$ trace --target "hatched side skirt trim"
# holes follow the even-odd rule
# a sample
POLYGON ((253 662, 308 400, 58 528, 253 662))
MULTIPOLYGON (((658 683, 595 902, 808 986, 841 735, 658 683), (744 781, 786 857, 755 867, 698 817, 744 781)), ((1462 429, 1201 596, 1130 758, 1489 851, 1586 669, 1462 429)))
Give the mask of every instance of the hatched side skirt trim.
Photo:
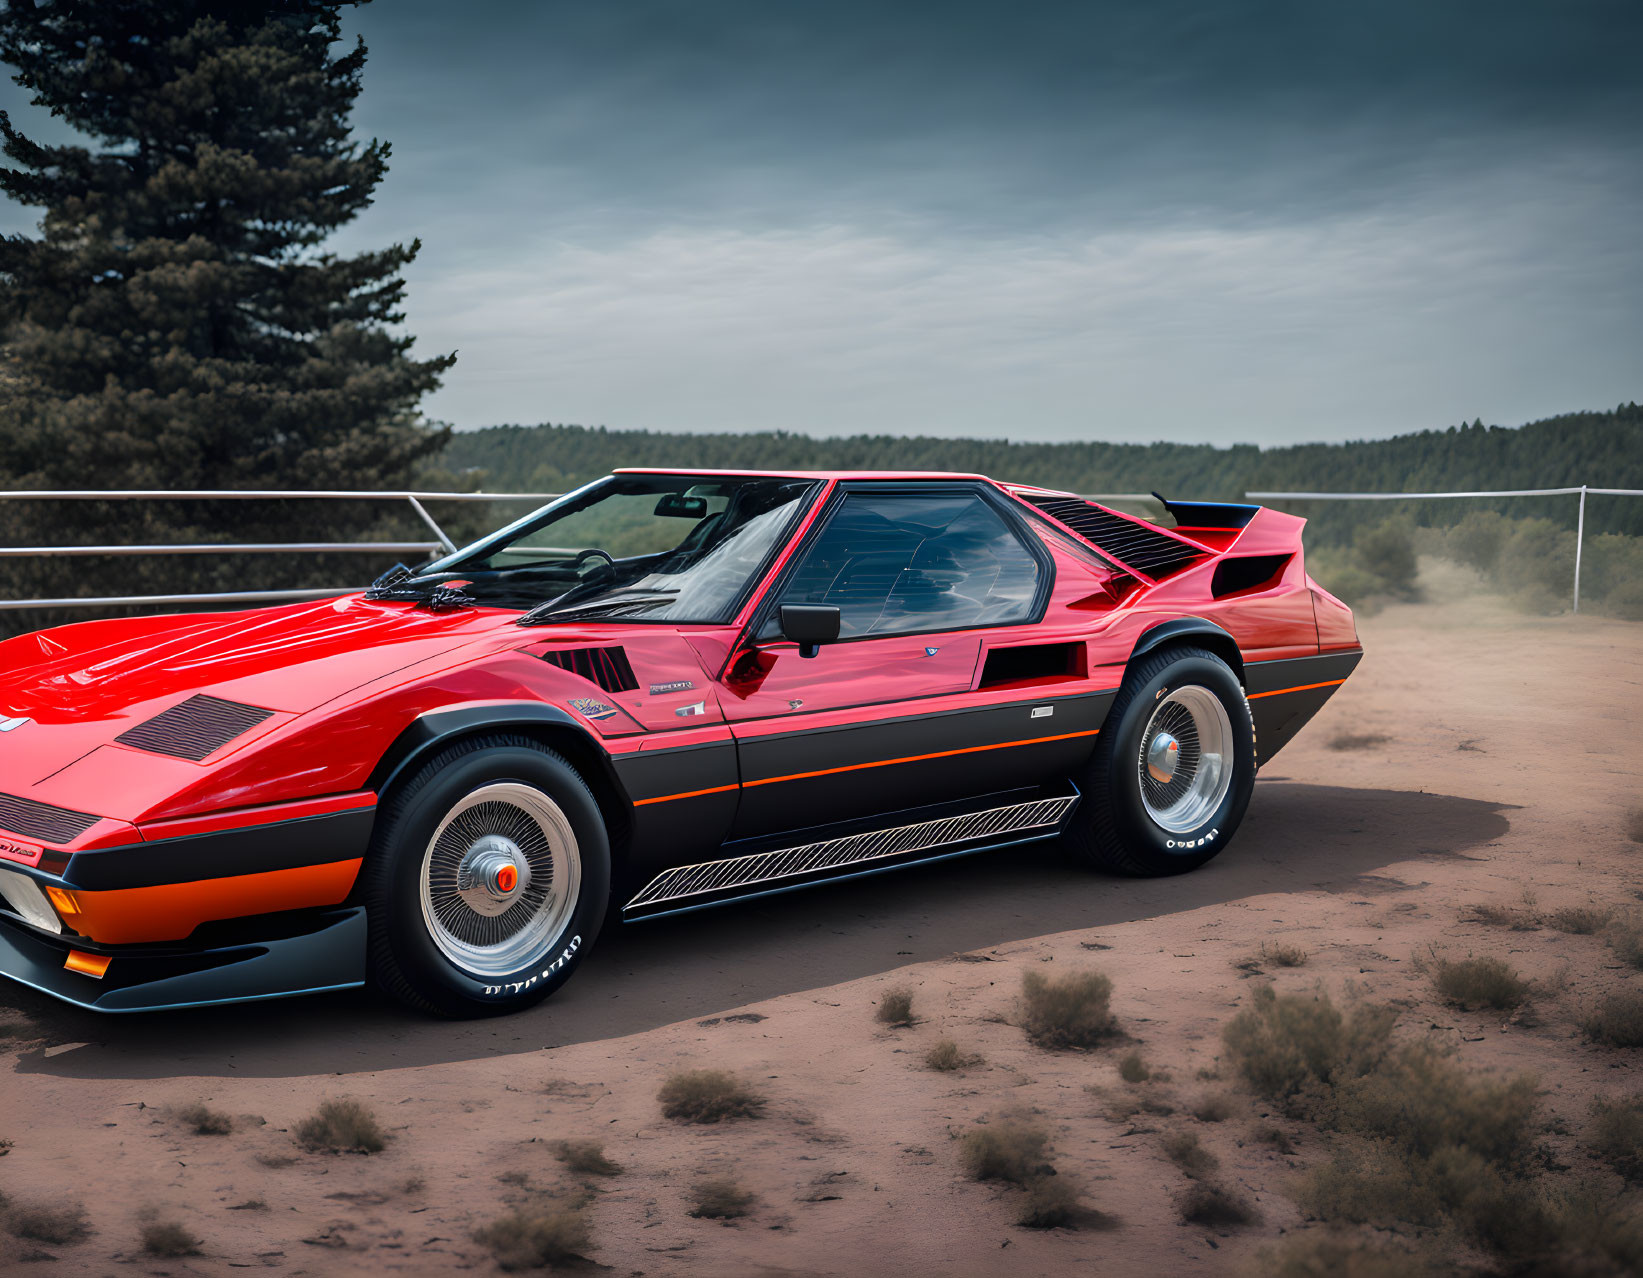
POLYGON ((1001 807, 746 856, 673 868, 660 874, 625 905, 627 910, 672 900, 706 894, 968 842, 1058 825, 1077 798, 1076 794, 1001 807))

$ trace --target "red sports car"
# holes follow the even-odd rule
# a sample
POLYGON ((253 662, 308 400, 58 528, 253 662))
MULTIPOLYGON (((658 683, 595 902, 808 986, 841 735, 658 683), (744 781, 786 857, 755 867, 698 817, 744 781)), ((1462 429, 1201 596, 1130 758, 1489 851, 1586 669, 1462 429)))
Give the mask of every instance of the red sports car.
POLYGON ((1362 656, 1350 611, 1305 574, 1300 519, 1258 506, 1167 502, 1172 529, 1067 494, 958 474, 629 471, 602 478, 446 558, 390 573, 358 595, 254 611, 91 621, 0 643, 0 972, 76 1004, 113 1012, 227 1002, 373 984, 416 1008, 457 1017, 515 1011, 548 996, 582 963, 607 917, 638 920, 1056 836, 1074 861, 1130 875, 1170 875, 1200 867, 1229 842, 1250 800, 1255 773, 1322 705, 1362 656))

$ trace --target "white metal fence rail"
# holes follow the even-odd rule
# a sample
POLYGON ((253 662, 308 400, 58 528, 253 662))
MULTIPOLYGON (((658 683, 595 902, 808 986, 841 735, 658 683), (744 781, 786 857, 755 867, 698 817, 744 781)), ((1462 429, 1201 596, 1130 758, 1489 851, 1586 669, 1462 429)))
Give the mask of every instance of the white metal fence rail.
POLYGON ((1587 495, 1643 496, 1643 489, 1602 488, 1583 486, 1541 489, 1387 493, 1276 492, 1250 491, 1244 495, 1251 500, 1319 500, 1374 501, 1553 496, 1579 495, 1573 587, 1572 611, 1579 612, 1581 570, 1587 495))

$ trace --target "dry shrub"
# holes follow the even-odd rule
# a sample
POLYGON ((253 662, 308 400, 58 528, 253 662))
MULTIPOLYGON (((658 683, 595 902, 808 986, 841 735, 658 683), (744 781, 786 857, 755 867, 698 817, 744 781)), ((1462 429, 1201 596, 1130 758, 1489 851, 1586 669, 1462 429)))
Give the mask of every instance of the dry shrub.
POLYGON ((233 1131, 233 1120, 228 1114, 212 1110, 202 1103, 197 1103, 177 1111, 177 1119, 192 1130, 197 1135, 227 1135, 233 1131))
POLYGON ((1502 1010, 1510 1010, 1521 1006, 1528 997, 1529 987, 1505 961, 1492 957, 1472 957, 1462 960, 1438 960, 1433 971, 1433 980, 1438 991, 1446 1000, 1463 1008, 1485 1007, 1502 1010))
POLYGON ((622 1173, 623 1167, 606 1156, 601 1143, 597 1141, 585 1140, 581 1141, 560 1141, 554 1147, 555 1156, 567 1169, 578 1174, 604 1176, 615 1176, 622 1173))
POLYGON ((1361 734, 1339 733, 1327 743, 1329 749, 1337 751, 1350 751, 1371 749, 1386 742, 1391 739, 1385 734, 1361 734))
POLYGON ((1363 1004, 1343 1015, 1323 993, 1278 995, 1270 985, 1256 988, 1251 1006, 1240 1011, 1222 1032, 1226 1048, 1241 1076, 1259 1093, 1293 1110, 1306 1110, 1310 1094, 1345 1079, 1368 1073, 1386 1054, 1396 1013, 1392 1008, 1363 1004))
POLYGON ((897 1027, 910 1025, 913 1020, 912 1008, 913 992, 903 986, 887 991, 882 995, 877 1008, 876 1017, 882 1023, 897 1027))
POLYGON ((1541 925, 1539 915, 1531 909, 1487 903, 1470 906, 1463 921, 1478 922, 1489 926, 1502 927, 1517 931, 1534 931, 1541 925))
POLYGON ((927 1067, 938 1072, 949 1072, 973 1067, 982 1063, 982 1058, 978 1055, 963 1053, 952 1039, 941 1039, 925 1055, 924 1061, 927 1067))
POLYGON ((1110 1229, 1117 1226, 1116 1218, 1092 1208, 1081 1201, 1079 1184, 1067 1175, 1045 1175, 1034 1178, 1028 1185, 1015 1223, 1023 1227, 1039 1229, 1062 1228, 1110 1229))
POLYGON ((1152 1077, 1152 1072, 1138 1052, 1131 1052, 1122 1059, 1119 1065, 1119 1074, 1123 1081, 1130 1084, 1140 1084, 1152 1077))
POLYGON ((1643 968, 1643 915, 1634 913, 1613 922, 1608 931, 1608 939, 1618 958, 1632 967, 1643 968))
POLYGON ((1204 1179, 1219 1166, 1219 1159, 1202 1146, 1197 1135, 1190 1132, 1176 1132, 1166 1137, 1162 1144, 1163 1152, 1184 1174, 1193 1179, 1204 1179))
POLYGON ((539 1269, 584 1259, 591 1240, 589 1222, 581 1210, 560 1204, 549 1204, 521 1210, 499 1218, 473 1232, 474 1240, 490 1249, 498 1264, 503 1270, 539 1269))
POLYGON ((1196 1224, 1211 1228, 1229 1228, 1257 1223, 1260 1218, 1258 1211, 1239 1195, 1223 1186, 1196 1179, 1190 1184, 1178 1203, 1178 1212, 1183 1223, 1196 1224))
POLYGON ((1614 915, 1611 910, 1593 905, 1560 908, 1548 915, 1546 920, 1554 929, 1568 934, 1591 935, 1603 931, 1614 915))
POLYGON ((727 1071, 706 1069, 676 1073, 667 1079, 658 1094, 663 1116, 684 1123, 710 1124, 731 1119, 760 1117, 766 1102, 763 1097, 727 1071))
POLYGON ((1332 1231, 1297 1234, 1278 1247, 1264 1251, 1249 1272, 1262 1278, 1434 1278, 1439 1272, 1427 1258, 1404 1249, 1382 1245, 1332 1231))
POLYGON ((315 1151, 373 1153, 380 1152, 385 1148, 388 1138, 372 1111, 361 1102, 351 1099, 324 1100, 314 1115, 298 1123, 294 1129, 296 1140, 305 1148, 315 1151))
POLYGON ((90 1225, 83 1205, 79 1203, 58 1204, 5 1202, 4 1207, 4 1221, 7 1228, 18 1238, 55 1245, 67 1245, 81 1241, 90 1234, 90 1225))
POLYGON ((1262 943, 1258 957, 1259 962, 1285 968, 1303 967, 1309 959, 1309 953, 1301 947, 1278 942, 1262 943))
POLYGON ((1224 1093, 1210 1093, 1199 1098, 1189 1109, 1191 1116, 1199 1121, 1207 1123, 1218 1123, 1230 1118, 1235 1111, 1234 1099, 1224 1093))
POLYGON ((739 1184, 728 1176, 701 1180, 691 1190, 692 1209, 689 1214, 693 1217, 711 1219, 733 1219, 745 1216, 755 1199, 755 1195, 742 1189, 739 1184))
POLYGON ((1613 1099, 1599 1098, 1593 1102, 1590 1144, 1594 1152, 1629 1182, 1643 1181, 1643 1096, 1613 1099))
POLYGON ((1037 971, 1029 971, 1024 975, 1022 985, 1023 1027, 1029 1039, 1038 1046, 1051 1049, 1093 1047, 1115 1032, 1115 1020, 1110 1010, 1111 980, 1097 972, 1072 973, 1052 979, 1037 971))
POLYGON ((1020 1119, 1004 1119, 966 1133, 961 1146, 961 1160, 967 1175, 976 1180, 1000 1180, 1024 1186, 1035 1178, 1053 1170, 1047 1157, 1048 1135, 1042 1127, 1020 1119))
POLYGON ((1643 843, 1643 808, 1634 808, 1627 813, 1625 827, 1627 836, 1632 842, 1643 843))
POLYGON ((1625 990, 1607 996, 1582 1019, 1582 1029, 1594 1041, 1616 1047, 1643 1047, 1643 991, 1625 990))
POLYGON ((1270 1146, 1279 1154, 1288 1155, 1295 1153, 1295 1147, 1288 1133, 1277 1127, 1269 1125, 1263 1125, 1254 1130, 1251 1137, 1258 1143, 1270 1146))
POLYGON ((142 1224, 140 1231, 140 1242, 145 1253, 158 1257, 181 1257, 200 1255, 200 1240, 189 1232, 181 1223, 172 1220, 152 1219, 142 1224))

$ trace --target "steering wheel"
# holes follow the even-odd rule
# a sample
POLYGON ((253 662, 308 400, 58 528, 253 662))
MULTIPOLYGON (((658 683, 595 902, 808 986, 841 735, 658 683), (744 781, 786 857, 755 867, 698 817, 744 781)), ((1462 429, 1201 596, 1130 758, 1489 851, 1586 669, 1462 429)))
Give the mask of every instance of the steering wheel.
POLYGON ((613 569, 615 564, 614 557, 604 550, 599 548, 591 548, 580 551, 574 558, 571 564, 573 568, 579 567, 588 559, 593 556, 602 557, 609 568, 613 569))

